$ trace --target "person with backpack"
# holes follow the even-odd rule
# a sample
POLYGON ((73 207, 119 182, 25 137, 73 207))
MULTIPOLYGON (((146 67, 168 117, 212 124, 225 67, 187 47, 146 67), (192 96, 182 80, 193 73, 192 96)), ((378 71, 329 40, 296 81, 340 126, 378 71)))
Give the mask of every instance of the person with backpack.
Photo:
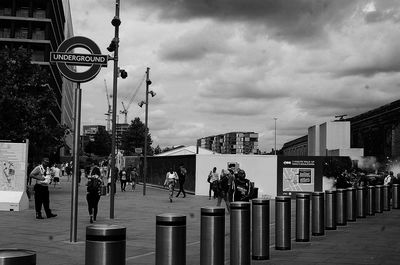
POLYGON ((218 190, 219 188, 217 205, 218 207, 221 205, 222 199, 225 201, 226 207, 229 214, 230 210, 230 196, 229 196, 232 189, 233 180, 233 176, 228 170, 222 169, 218 183, 218 190))
POLYGON ((98 204, 100 199, 102 182, 101 177, 100 169, 98 167, 94 167, 89 178, 88 177, 87 190, 87 194, 86 198, 88 203, 88 210, 90 218, 90 223, 92 223, 96 221, 98 210, 98 204))

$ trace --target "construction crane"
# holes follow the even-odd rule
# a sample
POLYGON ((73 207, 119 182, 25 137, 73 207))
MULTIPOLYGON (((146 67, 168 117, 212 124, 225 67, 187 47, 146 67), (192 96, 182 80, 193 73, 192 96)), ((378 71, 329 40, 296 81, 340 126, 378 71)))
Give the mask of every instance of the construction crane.
POLYGON ((110 103, 110 98, 112 98, 112 95, 109 95, 107 87, 106 79, 104 79, 105 88, 107 101, 108 107, 108 111, 104 114, 108 117, 106 118, 107 124, 107 132, 110 132, 111 128, 111 121, 112 111, 112 107, 110 103))
POLYGON ((130 107, 135 97, 139 91, 141 87, 144 82, 146 75, 143 75, 142 79, 139 82, 136 87, 133 91, 131 96, 130 97, 128 104, 125 106, 124 102, 122 102, 121 101, 123 110, 120 111, 121 114, 124 114, 124 120, 126 125, 127 123, 127 118, 128 110, 130 107))
POLYGON ((127 124, 127 115, 128 111, 123 102, 121 102, 122 104, 123 110, 120 111, 121 114, 124 114, 124 123, 127 124))

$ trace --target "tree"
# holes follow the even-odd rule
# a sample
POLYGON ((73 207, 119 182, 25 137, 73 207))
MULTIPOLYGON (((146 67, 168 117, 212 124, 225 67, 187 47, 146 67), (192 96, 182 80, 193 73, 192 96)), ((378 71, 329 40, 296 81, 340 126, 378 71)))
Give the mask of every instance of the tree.
POLYGON ((106 156, 110 155, 111 151, 111 142, 112 140, 110 135, 104 128, 100 127, 96 134, 94 136, 94 141, 90 141, 85 147, 85 152, 88 153, 92 153, 99 156, 106 156))
POLYGON ((7 48, 0 50, 0 139, 15 141, 22 141, 29 138, 29 161, 36 160, 44 156, 51 157, 65 145, 65 132, 67 127, 56 122, 52 115, 52 109, 57 108, 55 92, 48 86, 49 75, 47 71, 38 65, 31 64, 31 51, 21 47, 21 48, 11 50, 7 48))
POLYGON ((156 155, 161 153, 162 151, 161 147, 158 145, 157 146, 154 150, 154 154, 156 154, 156 155))
MULTIPOLYGON (((124 155, 133 155, 135 152, 135 148, 143 148, 145 139, 144 136, 145 131, 145 127, 143 122, 141 122, 140 118, 136 117, 131 123, 128 128, 122 136, 121 141, 121 149, 124 150, 124 155)), ((152 141, 150 133, 147 133, 147 152, 149 155, 153 155, 153 150, 151 146, 152 145, 152 141)))

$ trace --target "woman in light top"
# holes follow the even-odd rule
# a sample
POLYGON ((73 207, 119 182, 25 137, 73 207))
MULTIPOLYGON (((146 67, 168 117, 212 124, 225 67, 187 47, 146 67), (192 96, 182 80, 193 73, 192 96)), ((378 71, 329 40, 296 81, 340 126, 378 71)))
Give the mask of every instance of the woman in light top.
POLYGON ((174 189, 175 185, 178 180, 178 177, 176 172, 171 168, 169 168, 171 169, 167 172, 164 184, 164 186, 167 186, 169 190, 169 199, 172 204, 172 199, 174 191, 174 189))

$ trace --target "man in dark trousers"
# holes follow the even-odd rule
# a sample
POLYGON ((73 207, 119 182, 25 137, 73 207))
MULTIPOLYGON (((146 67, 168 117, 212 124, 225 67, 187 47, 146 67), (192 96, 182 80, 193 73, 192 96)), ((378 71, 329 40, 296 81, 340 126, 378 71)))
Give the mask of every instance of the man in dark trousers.
POLYGON ((186 196, 186 194, 184 190, 184 185, 187 173, 187 171, 185 167, 184 167, 182 163, 179 167, 179 170, 177 172, 179 180, 179 187, 180 187, 178 192, 176 196, 177 198, 182 191, 183 194, 183 198, 187 197, 186 196))
POLYGON ((48 186, 50 182, 51 176, 46 174, 46 168, 49 163, 49 158, 43 158, 41 163, 33 169, 31 173, 30 172, 30 177, 36 179, 36 183, 34 187, 35 196, 34 194, 35 201, 36 219, 44 219, 41 213, 42 203, 44 208, 47 218, 57 217, 57 215, 52 213, 49 207, 49 193, 48 186))

